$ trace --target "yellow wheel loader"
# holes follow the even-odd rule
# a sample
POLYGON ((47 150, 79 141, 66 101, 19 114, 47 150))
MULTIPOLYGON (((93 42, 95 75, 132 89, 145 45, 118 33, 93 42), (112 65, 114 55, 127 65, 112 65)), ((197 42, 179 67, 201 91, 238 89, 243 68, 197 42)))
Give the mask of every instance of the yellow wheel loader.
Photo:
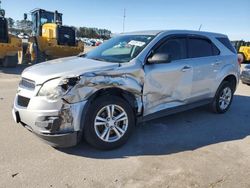
POLYGON ((0 64, 5 67, 15 67, 18 63, 18 55, 17 57, 18 51, 22 50, 22 40, 17 37, 8 33, 8 24, 7 19, 3 16, 5 16, 5 11, 2 9, 0 9, 0 64))
POLYGON ((57 12, 58 11, 52 12, 41 9, 34 9, 31 13, 33 25, 32 28, 32 37, 29 38, 28 44, 24 44, 23 50, 19 51, 19 63, 25 63, 29 62, 34 63, 39 63, 47 60, 77 55, 84 51, 84 43, 76 41, 76 34, 75 30, 71 27, 65 26, 62 25, 62 14, 57 12))
POLYGON ((241 46, 239 49, 239 54, 241 57, 243 62, 249 62, 250 60, 250 46, 241 46))

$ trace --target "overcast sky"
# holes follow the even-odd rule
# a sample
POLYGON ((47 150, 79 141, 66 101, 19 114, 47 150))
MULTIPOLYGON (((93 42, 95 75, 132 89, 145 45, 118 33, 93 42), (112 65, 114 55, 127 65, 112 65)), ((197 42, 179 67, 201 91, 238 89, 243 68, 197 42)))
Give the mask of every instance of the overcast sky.
POLYGON ((234 0, 28 0, 24 1, 16 0, 2 0, 2 6, 6 11, 6 16, 14 18, 15 20, 23 18, 23 13, 28 12, 35 8, 40 8, 47 9, 52 11, 57 10, 63 13, 64 24, 68 25, 106 28, 114 32, 122 32, 123 24, 123 11, 126 7, 126 14, 125 31, 145 30, 164 29, 184 29, 197 30, 202 23, 202 30, 207 31, 223 33, 229 35, 231 40, 242 39, 250 41, 250 0, 242 0, 238 1, 234 0))

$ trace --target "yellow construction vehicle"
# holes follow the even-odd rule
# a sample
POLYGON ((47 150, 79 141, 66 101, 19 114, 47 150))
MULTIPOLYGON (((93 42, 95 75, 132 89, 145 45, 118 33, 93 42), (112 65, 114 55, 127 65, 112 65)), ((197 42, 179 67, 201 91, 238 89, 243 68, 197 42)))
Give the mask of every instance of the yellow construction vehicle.
POLYGON ((243 62, 249 62, 250 60, 250 46, 241 46, 239 49, 239 54, 241 57, 243 62))
MULTIPOLYGON (((41 9, 36 9, 31 11, 31 15, 33 24, 32 29, 32 37, 29 38, 28 45, 24 45, 22 51, 19 51, 18 56, 19 63, 25 63, 29 62, 36 63, 42 62, 47 60, 76 55, 84 51, 84 43, 76 41, 76 35, 75 31, 72 27, 64 26, 62 24, 62 14, 57 12, 58 11, 52 12, 41 9)), ((27 15, 25 15, 25 19, 27 19, 27 15)))
POLYGON ((0 64, 5 67, 15 67, 18 63, 18 55, 17 57, 18 51, 20 51, 22 48, 22 40, 17 37, 8 33, 8 22, 6 18, 5 17, 5 10, 3 9, 1 9, 1 0, 0 2, 0 64))

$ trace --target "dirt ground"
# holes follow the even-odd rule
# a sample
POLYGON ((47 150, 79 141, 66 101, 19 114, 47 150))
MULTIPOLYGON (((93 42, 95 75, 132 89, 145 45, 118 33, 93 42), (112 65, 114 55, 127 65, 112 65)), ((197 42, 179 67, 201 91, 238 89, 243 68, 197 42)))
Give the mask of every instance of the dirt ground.
POLYGON ((20 78, 20 74, 24 67, 20 66, 14 69, 6 69, 0 68, 0 180, 0 187, 40 187, 44 188, 49 187, 67 188, 82 187, 162 187, 174 188, 197 187, 208 187, 243 188, 250 187, 250 87, 240 84, 229 112, 223 115, 218 115, 211 113, 204 107, 180 113, 145 123, 136 127, 134 134, 125 146, 113 151, 99 151, 92 148, 83 142, 79 145, 73 148, 57 150, 47 145, 31 133, 13 121, 11 111, 13 101, 20 78))

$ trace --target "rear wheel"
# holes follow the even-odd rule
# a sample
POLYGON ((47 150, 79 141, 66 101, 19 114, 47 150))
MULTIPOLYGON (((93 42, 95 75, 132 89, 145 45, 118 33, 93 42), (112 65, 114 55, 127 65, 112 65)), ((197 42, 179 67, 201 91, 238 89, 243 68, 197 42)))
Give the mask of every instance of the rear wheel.
POLYGON ((86 140, 89 144, 99 149, 108 150, 116 148, 121 146, 125 144, 131 134, 133 129, 135 125, 135 118, 134 113, 130 105, 126 101, 121 98, 114 96, 102 96, 94 101, 90 106, 88 111, 86 115, 86 120, 85 120, 83 133, 86 140))
POLYGON ((211 104, 211 108, 213 112, 221 114, 227 112, 231 105, 233 98, 234 91, 233 86, 230 82, 226 81, 223 81, 219 88, 213 101, 211 104))
POLYGON ((21 64, 26 64, 30 63, 30 57, 28 52, 27 54, 28 47, 28 43, 23 43, 22 46, 22 50, 20 51, 18 51, 18 63, 21 64))
POLYGON ((24 51, 18 51, 18 63, 21 64, 28 64, 30 61, 30 59, 24 51))
POLYGON ((9 56, 5 57, 4 61, 3 62, 3 67, 16 67, 18 63, 18 55, 17 54, 14 56, 9 56))

